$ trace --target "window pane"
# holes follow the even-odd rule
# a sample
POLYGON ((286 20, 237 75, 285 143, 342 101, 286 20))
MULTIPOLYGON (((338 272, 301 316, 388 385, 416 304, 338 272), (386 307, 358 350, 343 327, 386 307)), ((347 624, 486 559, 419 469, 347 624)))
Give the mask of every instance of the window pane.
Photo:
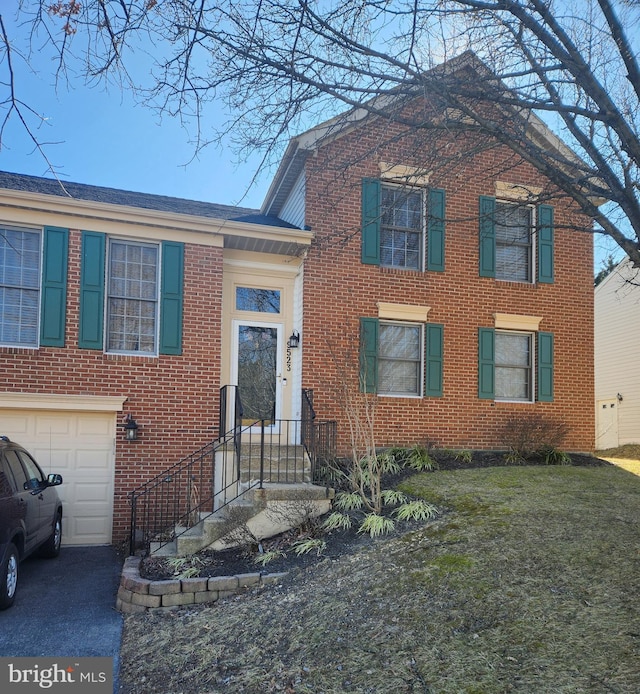
POLYGON ((497 333, 495 343, 495 361, 496 365, 522 366, 528 366, 530 362, 529 354, 530 336, 516 333, 512 334, 504 333, 497 333))
POLYGON ((531 336, 526 334, 510 333, 495 333, 495 393, 497 399, 530 400, 532 391, 532 377, 531 336))
POLYGON ((236 287, 236 310, 242 310, 267 313, 280 313, 280 290, 272 290, 242 287, 236 287))
POLYGON ((381 324, 379 336, 378 389, 379 393, 413 395, 419 395, 421 391, 422 356, 421 335, 421 327, 390 324, 381 324))
POLYGON ((497 202, 495 214, 496 222, 496 278, 513 281, 532 281, 532 212, 530 207, 506 203, 497 202))
POLYGON ((0 228, 0 343, 12 345, 37 346, 38 340, 40 266, 40 231, 20 230, 0 228))
POLYGON ((158 301, 158 247, 147 245, 116 241, 112 241, 110 245, 108 314, 107 319, 108 336, 107 351, 154 353, 156 348, 156 332, 158 301))
POLYGON ((525 400, 530 400, 529 375, 529 370, 525 369, 505 368, 501 368, 497 367, 495 373, 495 386, 496 398, 504 399, 525 400))
POLYGON ((408 189, 397 186, 382 186, 381 234, 381 264, 393 267, 398 267, 412 269, 420 269, 420 261, 423 232, 423 198, 422 191, 418 189, 408 189))

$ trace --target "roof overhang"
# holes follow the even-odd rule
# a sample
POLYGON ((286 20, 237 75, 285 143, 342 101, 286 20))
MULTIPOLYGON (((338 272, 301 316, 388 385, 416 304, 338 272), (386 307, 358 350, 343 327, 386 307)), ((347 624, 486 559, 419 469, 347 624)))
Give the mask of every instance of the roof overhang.
POLYGON ((0 205, 2 221, 8 223, 45 226, 51 225, 123 235, 188 242, 203 245, 224 247, 293 256, 300 255, 303 250, 310 245, 312 238, 311 232, 298 229, 222 219, 99 202, 0 188, 0 205))

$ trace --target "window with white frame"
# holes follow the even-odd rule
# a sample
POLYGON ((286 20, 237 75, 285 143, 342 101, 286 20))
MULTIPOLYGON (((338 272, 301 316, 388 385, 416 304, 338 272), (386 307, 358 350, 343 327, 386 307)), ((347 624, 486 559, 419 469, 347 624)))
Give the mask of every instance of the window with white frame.
POLYGON ((2 227, 0 231, 0 343, 5 345, 37 347, 39 336, 39 317, 41 262, 41 231, 2 227))
POLYGON ((496 261, 495 275, 497 279, 512 281, 533 282, 533 207, 520 204, 496 201, 495 206, 495 244, 496 261))
POLYGON ((380 264, 384 266, 418 270, 422 268, 424 252, 424 213, 425 203, 422 189, 396 185, 383 184, 381 191, 380 257, 380 264))
POLYGON ((107 352, 116 352, 154 354, 157 350, 157 342, 159 271, 159 247, 155 245, 113 239, 109 242, 107 316, 107 352))
POLYGON ((531 401, 533 396, 533 334, 507 331, 495 331, 495 400, 512 400, 531 401))
POLYGON ((424 372, 423 359, 423 331, 421 325, 380 322, 379 330, 378 361, 378 393, 383 394, 418 396, 422 395, 422 376, 424 372))

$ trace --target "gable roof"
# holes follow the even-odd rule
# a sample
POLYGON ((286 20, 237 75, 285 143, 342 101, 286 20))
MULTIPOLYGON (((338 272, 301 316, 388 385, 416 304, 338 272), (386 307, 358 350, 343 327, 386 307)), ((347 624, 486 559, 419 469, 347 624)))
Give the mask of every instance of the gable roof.
MULTIPOLYGON (((376 118, 378 114, 404 100, 416 97, 405 88, 396 95, 390 93, 374 97, 361 106, 350 109, 294 137, 290 141, 266 195, 261 210, 263 214, 274 215, 279 214, 294 185, 304 168, 305 161, 317 148, 350 132, 357 127, 368 117, 376 118)), ((514 107, 510 107, 517 116, 526 120, 528 138, 542 148, 558 154, 560 162, 571 163, 577 167, 582 161, 536 114, 525 108, 518 110, 514 107)), ((461 54, 436 66, 424 74, 435 81, 465 70, 470 70, 483 79, 491 79, 499 85, 503 84, 473 51, 467 50, 461 54)), ((423 92, 424 85, 417 85, 416 96, 423 92)))

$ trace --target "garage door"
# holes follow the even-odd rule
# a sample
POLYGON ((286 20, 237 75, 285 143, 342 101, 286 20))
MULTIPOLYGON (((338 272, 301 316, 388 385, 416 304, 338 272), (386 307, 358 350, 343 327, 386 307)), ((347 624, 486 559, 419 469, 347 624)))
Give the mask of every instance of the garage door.
POLYGON ((63 475, 63 482, 58 491, 63 503, 63 545, 107 544, 111 542, 113 507, 114 453, 116 425, 116 413, 37 410, 1 410, 0 415, 0 432, 25 447, 36 459, 45 473, 55 472, 63 475))

